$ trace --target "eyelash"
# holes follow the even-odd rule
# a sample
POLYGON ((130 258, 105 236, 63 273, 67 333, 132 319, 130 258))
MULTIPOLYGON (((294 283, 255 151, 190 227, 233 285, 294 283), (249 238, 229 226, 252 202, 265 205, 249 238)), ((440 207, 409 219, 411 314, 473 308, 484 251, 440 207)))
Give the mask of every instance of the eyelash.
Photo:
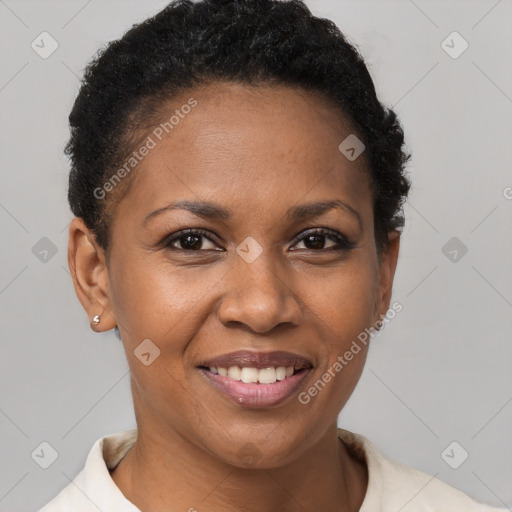
MULTIPOLYGON (((313 228, 302 233, 293 240, 293 246, 297 244, 309 236, 316 235, 322 235, 336 242, 337 245, 326 249, 304 249, 316 252, 339 251, 345 251, 350 250, 355 247, 355 243, 348 240, 342 235, 334 231, 324 228, 313 228)), ((166 238, 161 242, 163 247, 168 249, 191 253, 198 252, 204 252, 204 249, 195 250, 178 248, 171 245, 174 242, 187 235, 201 236, 207 239, 212 243, 216 244, 209 235, 207 231, 200 229, 195 229, 194 228, 183 230, 166 238)))

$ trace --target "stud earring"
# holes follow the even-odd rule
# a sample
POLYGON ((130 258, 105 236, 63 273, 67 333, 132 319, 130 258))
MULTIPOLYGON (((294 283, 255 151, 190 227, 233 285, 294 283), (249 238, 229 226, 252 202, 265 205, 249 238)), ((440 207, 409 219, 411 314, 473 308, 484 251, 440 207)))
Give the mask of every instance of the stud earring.
POLYGON ((100 321, 100 315, 95 315, 93 318, 93 323, 94 325, 98 325, 100 321))

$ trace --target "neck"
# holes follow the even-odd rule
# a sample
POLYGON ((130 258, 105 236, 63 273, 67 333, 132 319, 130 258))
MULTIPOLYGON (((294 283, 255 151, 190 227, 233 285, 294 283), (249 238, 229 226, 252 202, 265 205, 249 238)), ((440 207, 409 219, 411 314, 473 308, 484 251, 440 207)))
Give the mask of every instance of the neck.
POLYGON ((265 511, 293 512, 304 510, 322 510, 326 512, 351 512, 358 511, 364 499, 368 480, 366 464, 354 458, 345 445, 337 436, 337 428, 335 423, 326 432, 318 442, 291 463, 279 468, 263 469, 250 469, 233 466, 207 453, 175 432, 166 432, 165 437, 153 431, 146 432, 139 427, 138 440, 110 475, 126 498, 141 510, 148 512, 167 509, 190 511, 217 510, 233 512, 241 510, 249 512, 265 511))

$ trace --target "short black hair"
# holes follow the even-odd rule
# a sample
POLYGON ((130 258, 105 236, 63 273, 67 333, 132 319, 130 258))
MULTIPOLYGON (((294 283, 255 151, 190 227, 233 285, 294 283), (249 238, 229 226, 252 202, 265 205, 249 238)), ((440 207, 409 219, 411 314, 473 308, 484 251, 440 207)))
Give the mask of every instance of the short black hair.
POLYGON ((93 192, 101 187, 131 152, 143 129, 147 129, 162 104, 177 94, 197 86, 223 81, 255 85, 284 85, 312 92, 325 98, 344 115, 365 147, 364 155, 371 177, 373 196, 375 239, 379 253, 385 248, 390 231, 403 227, 402 207, 411 186, 404 169, 410 156, 404 149, 404 134, 396 113, 379 102, 372 79, 361 55, 332 21, 315 17, 301 0, 175 0, 154 16, 134 26, 121 38, 106 45, 86 67, 80 90, 69 117, 71 135, 64 151, 71 159, 68 198, 71 209, 94 233, 100 246, 107 251, 110 241, 110 203, 93 192))

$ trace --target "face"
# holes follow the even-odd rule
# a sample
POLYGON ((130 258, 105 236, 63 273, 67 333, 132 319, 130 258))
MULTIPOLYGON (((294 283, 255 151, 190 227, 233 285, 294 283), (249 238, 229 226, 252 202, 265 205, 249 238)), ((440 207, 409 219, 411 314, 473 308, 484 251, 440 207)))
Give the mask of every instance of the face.
POLYGON ((248 442, 258 447, 257 465, 268 468, 283 465, 314 444, 331 427, 356 386, 366 360, 367 346, 361 343, 349 361, 345 356, 364 329, 374 324, 388 309, 398 245, 379 261, 375 245, 372 200, 369 176, 363 156, 350 162, 337 147, 352 132, 348 123, 326 102, 306 92, 284 87, 253 87, 231 84, 217 84, 190 91, 167 106, 169 117, 192 97, 198 104, 181 110, 180 120, 161 140, 151 132, 155 145, 138 164, 128 193, 115 205, 108 267, 103 268, 98 286, 104 293, 99 301, 118 325, 131 371, 133 396, 139 431, 183 438, 195 447, 233 465, 244 466, 248 442))

